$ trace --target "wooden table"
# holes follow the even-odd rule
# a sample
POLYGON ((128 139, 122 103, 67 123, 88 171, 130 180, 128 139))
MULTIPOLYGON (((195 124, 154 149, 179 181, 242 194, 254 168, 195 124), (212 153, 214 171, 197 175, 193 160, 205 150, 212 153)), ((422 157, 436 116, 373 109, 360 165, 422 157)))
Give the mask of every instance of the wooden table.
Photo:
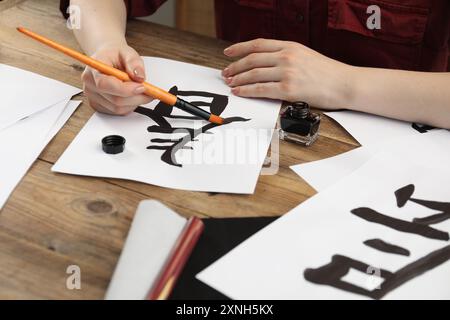
MULTIPOLYGON (((138 203, 145 199, 157 199, 184 216, 223 217, 278 216, 287 212, 313 195, 315 191, 290 169, 290 165, 326 158, 355 148, 358 144, 348 133, 328 118, 324 118, 320 138, 311 148, 304 148, 283 141, 280 146, 280 170, 276 176, 260 176, 255 195, 211 194, 173 190, 129 181, 75 176, 51 173, 51 167, 80 130, 93 112, 80 94, 84 102, 78 110, 40 156, 17 188, 0 214, 0 298, 17 299, 102 299, 117 261, 138 203), (66 285, 66 270, 69 265, 78 265, 81 269, 81 290, 67 290, 66 285)), ((25 26, 75 48, 79 47, 59 12, 57 0, 0 0, 0 62, 35 72, 81 88, 80 75, 83 67, 72 60, 33 41, 16 32, 15 27, 19 25, 25 26)), ((129 21, 127 37, 129 42, 141 55, 163 57, 218 68, 224 68, 229 61, 221 53, 227 44, 215 39, 203 37, 140 21, 129 21)))

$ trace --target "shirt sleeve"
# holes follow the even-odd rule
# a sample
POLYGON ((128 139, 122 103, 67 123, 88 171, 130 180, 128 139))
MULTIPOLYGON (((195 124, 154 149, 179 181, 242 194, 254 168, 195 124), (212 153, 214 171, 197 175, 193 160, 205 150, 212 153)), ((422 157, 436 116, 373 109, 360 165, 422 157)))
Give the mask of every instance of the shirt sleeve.
POLYGON ((70 4, 70 0, 60 0, 60 10, 65 19, 69 18, 69 14, 67 12, 67 8, 68 8, 70 4))
MULTIPOLYGON (((127 15, 129 18, 147 16, 152 14, 167 0, 124 0, 127 10, 127 15)), ((66 11, 70 4, 70 0, 60 0, 60 10, 63 15, 66 19, 70 16, 66 11)))
POLYGON ((148 16, 154 13, 166 0, 125 0, 125 2, 127 10, 127 15, 129 18, 136 17, 148 16))
POLYGON ((447 70, 447 72, 450 72, 450 38, 449 36, 448 45, 448 50, 447 48, 448 55, 447 70))

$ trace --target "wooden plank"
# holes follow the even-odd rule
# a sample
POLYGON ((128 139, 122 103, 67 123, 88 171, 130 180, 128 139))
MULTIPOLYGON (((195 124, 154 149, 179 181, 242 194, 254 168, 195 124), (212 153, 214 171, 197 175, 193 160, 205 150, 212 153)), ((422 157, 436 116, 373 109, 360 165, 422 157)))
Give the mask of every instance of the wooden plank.
POLYGON ((198 34, 212 37, 216 37, 215 19, 214 4, 214 0, 177 0, 176 5, 176 26, 178 29, 198 34))
POLYGON ((28 242, 14 235, 9 234, 0 230, 0 299, 102 299, 104 296, 104 291, 108 284, 109 280, 109 270, 103 275, 95 268, 83 261, 73 259, 57 253, 50 249, 38 246, 33 243, 28 242), (66 270, 69 265, 78 265, 81 269, 81 290, 71 290, 67 289, 66 284, 67 277, 66 270))
MULTIPOLYGON (((144 195, 98 179, 94 179, 55 174, 50 171, 51 164, 38 160, 20 184, 0 214, 0 298, 28 298, 30 294, 35 298, 102 298, 119 256, 138 203, 148 197, 144 195), (80 266, 83 278, 82 283, 86 288, 80 292, 67 290, 65 286, 65 269, 72 264, 80 266), (33 286, 33 290, 26 290, 25 281, 32 283, 55 287, 42 293, 39 285, 33 286), (23 270, 12 278, 10 270, 23 270), (17 287, 13 293, 3 287, 17 287)), ((176 204, 165 203, 177 211, 184 211, 176 204)), ((189 215, 195 214, 192 210, 189 215)))
POLYGON ((94 183, 85 178, 56 175, 50 172, 50 164, 39 160, 23 180, 2 211, 0 217, 0 238, 14 238, 18 241, 1 241, 0 250, 0 283, 2 287, 0 298, 6 297, 10 294, 8 290, 3 290, 3 283, 17 288, 13 294, 15 298, 26 298, 29 294, 42 298, 60 298, 78 296, 85 298, 94 296, 98 298, 105 290, 119 255, 138 202, 146 197, 102 181, 94 183), (65 286, 65 269, 71 264, 80 265, 86 290, 82 292, 67 290, 65 286), (4 273, 10 270, 23 270, 27 275, 20 273, 15 277, 4 273), (45 293, 40 291, 42 286, 52 288, 45 293), (28 288, 27 282, 37 284, 28 288), (90 287, 94 288, 92 293, 86 291, 90 287))
POLYGON ((26 0, 1 0, 0 3, 0 12, 4 11, 18 5, 20 3, 26 0))

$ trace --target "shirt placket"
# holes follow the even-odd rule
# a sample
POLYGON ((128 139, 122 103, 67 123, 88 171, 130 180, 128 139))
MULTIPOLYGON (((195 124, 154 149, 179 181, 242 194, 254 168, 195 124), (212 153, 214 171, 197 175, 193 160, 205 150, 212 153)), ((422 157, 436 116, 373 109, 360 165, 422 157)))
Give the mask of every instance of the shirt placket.
POLYGON ((309 28, 310 24, 310 0, 282 0, 284 1, 277 0, 277 14, 276 25, 277 37, 284 40, 293 39, 306 45, 309 45, 310 36, 310 32, 309 28))

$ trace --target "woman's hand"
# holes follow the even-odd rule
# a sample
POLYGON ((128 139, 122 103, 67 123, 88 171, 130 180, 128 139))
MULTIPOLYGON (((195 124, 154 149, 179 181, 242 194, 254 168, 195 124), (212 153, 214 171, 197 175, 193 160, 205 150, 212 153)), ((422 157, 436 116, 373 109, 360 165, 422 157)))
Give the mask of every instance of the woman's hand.
POLYGON ((145 69, 143 60, 134 49, 125 44, 106 44, 98 49, 92 56, 94 58, 114 67, 127 72, 130 77, 134 82, 124 82, 112 76, 105 75, 89 67, 86 68, 82 75, 84 93, 87 97, 91 106, 96 110, 100 112, 118 115, 125 115, 133 112, 137 106, 151 102, 152 98, 143 94, 145 89, 141 83, 145 80, 145 69))
POLYGON ((226 83, 232 88, 232 93, 238 96, 247 97, 258 97, 285 100, 290 102, 303 101, 313 106, 328 109, 335 109, 344 108, 350 103, 352 83, 352 67, 326 57, 313 50, 295 42, 260 39, 236 44, 224 50, 225 55, 235 58, 239 57, 239 60, 229 65, 222 73, 226 83))

